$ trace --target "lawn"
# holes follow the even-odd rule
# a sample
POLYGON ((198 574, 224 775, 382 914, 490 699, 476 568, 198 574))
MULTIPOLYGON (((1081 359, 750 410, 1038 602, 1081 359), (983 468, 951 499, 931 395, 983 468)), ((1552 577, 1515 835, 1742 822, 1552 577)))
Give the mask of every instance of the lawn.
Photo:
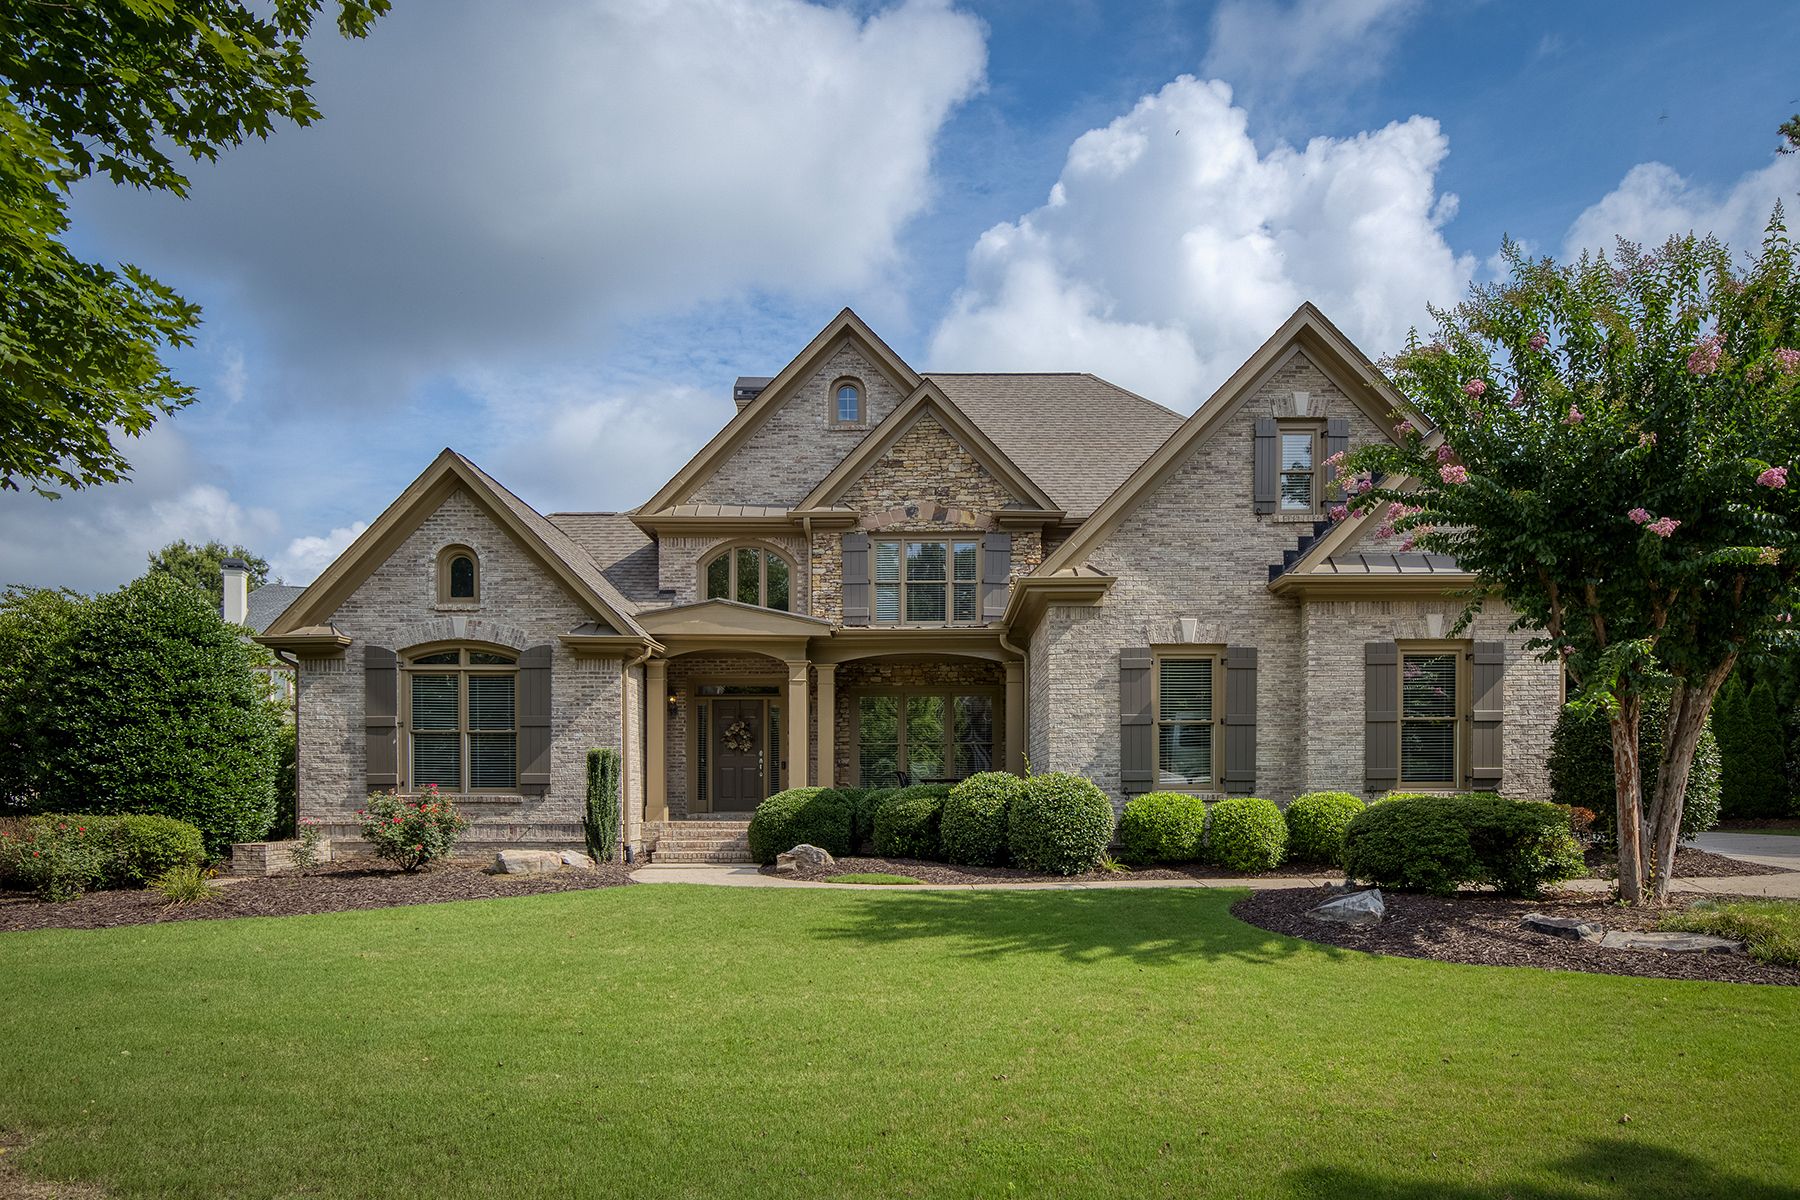
POLYGON ((1010 892, 734 889, 656 885, 342 914, 0 935, 0 1125, 37 1136, 20 1160, 49 1176, 103 1181, 115 1197, 1203 1196, 1477 1198, 1800 1197, 1790 1081, 1800 1074, 1800 990, 1468 967, 1332 951, 1253 930, 1227 915, 1236 892, 1203 889, 1010 892))

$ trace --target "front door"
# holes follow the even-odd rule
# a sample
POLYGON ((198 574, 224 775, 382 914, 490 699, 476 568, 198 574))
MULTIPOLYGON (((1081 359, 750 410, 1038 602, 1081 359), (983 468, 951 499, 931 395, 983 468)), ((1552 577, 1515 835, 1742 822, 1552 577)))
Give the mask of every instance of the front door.
POLYGON ((752 811, 764 797, 764 758, 766 743, 764 736, 764 702, 760 700, 722 698, 713 702, 713 760, 715 764, 715 811, 752 811))

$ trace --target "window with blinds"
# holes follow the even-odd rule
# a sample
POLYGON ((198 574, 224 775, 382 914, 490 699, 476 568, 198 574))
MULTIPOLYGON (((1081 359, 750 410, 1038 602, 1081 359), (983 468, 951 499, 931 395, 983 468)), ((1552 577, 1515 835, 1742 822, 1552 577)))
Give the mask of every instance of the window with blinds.
POLYGON ((875 541, 874 546, 874 622, 940 625, 950 623, 977 623, 980 570, 980 545, 979 541, 909 540, 875 541))
POLYGON ((1156 709, 1159 790, 1214 789, 1217 781, 1214 769, 1215 729, 1216 722, 1215 683, 1223 681, 1216 656, 1198 657, 1162 657, 1157 660, 1156 709))
POLYGON ((1400 783, 1416 785, 1455 785, 1460 781, 1457 772, 1457 749, 1459 722, 1458 693, 1458 655, 1451 653, 1402 654, 1401 660, 1400 783))
POLYGON ((414 657, 407 662, 407 719, 411 750, 408 783, 414 790, 431 784, 443 791, 459 792, 515 789, 518 785, 517 694, 516 657, 491 652, 455 650, 414 657))
POLYGON ((855 701, 857 786, 876 788, 958 779, 995 768, 997 693, 961 693, 954 691, 908 691, 859 695, 855 701))

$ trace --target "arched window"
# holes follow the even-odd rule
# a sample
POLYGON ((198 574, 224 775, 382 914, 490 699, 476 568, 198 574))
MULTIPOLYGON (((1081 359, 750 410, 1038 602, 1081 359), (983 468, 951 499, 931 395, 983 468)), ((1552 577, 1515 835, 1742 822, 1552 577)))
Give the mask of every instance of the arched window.
POLYGON ((453 545, 439 551, 437 567, 437 591, 439 602, 478 602, 480 597, 479 559, 475 552, 467 546, 453 545))
POLYGON ((705 598, 735 600, 742 603, 784 611, 790 611, 791 564, 775 552, 745 546, 728 549, 707 562, 704 569, 705 598))
POLYGON ((518 787, 517 742, 517 652, 499 647, 432 649, 403 655, 403 720, 409 737, 408 786, 415 791, 434 784, 444 792, 510 791, 518 787))
POLYGON ((830 420, 833 425, 859 424, 866 418, 863 405, 864 389, 860 381, 854 378, 841 378, 834 383, 830 392, 830 420))

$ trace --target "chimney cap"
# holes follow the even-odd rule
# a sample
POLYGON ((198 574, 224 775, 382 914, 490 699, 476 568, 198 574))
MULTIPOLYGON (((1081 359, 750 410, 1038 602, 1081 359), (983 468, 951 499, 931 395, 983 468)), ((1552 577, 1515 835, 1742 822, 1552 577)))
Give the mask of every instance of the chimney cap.
POLYGON ((221 565, 223 570, 231 570, 248 571, 249 567, 247 563, 240 559, 234 557, 224 559, 221 565))

